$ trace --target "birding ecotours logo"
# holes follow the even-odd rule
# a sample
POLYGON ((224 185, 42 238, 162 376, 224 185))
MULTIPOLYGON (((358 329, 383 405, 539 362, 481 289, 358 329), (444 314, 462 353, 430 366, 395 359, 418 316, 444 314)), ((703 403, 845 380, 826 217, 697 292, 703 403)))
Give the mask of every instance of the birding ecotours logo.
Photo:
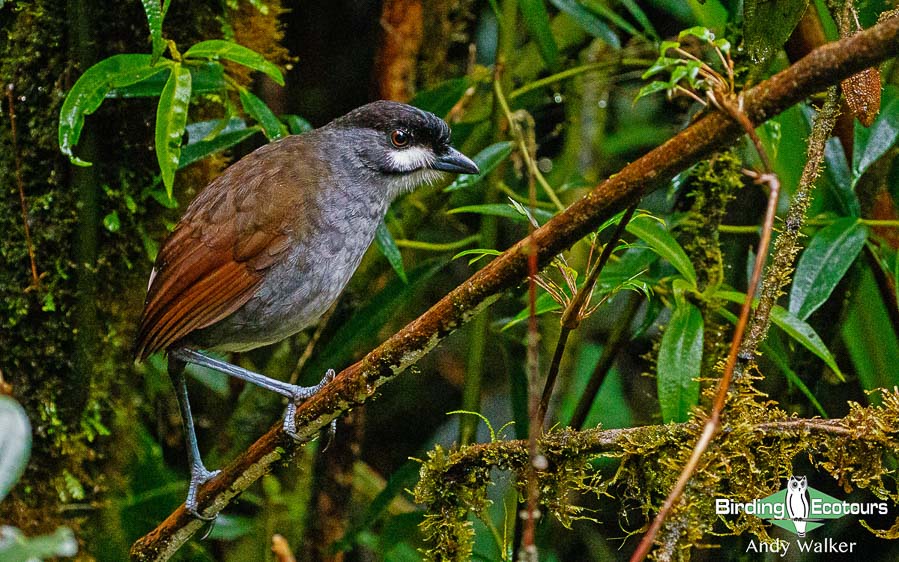
POLYGON ((790 477, 785 488, 767 497, 744 503, 722 498, 715 499, 715 510, 717 515, 736 515, 744 513, 766 520, 803 538, 806 534, 824 525, 828 520, 837 519, 847 515, 885 515, 889 512, 887 502, 849 502, 835 498, 809 486, 806 476, 794 476, 790 477))

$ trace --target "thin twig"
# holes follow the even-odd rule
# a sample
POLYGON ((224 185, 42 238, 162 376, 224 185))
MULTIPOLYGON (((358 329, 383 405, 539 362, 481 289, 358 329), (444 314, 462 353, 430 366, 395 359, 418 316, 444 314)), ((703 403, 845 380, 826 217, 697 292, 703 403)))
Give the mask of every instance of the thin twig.
POLYGON ((588 275, 584 283, 574 296, 562 314, 561 323, 561 329, 547 376, 536 417, 542 429, 545 425, 549 402, 553 392, 560 368, 562 358, 570 333, 579 327, 599 276, 612 254, 627 225, 630 221, 636 209, 636 204, 629 207, 622 216, 609 240, 605 245, 597 262, 588 275))
POLYGON ((14 83, 9 83, 6 88, 6 94, 8 102, 8 113, 10 120, 10 127, 12 147, 14 155, 15 165, 15 174, 19 194, 27 251, 29 256, 32 278, 32 283, 31 288, 40 288, 40 277, 36 265, 35 253, 30 231, 27 206, 25 198, 21 156, 17 143, 17 131, 16 116, 14 106, 14 83))
MULTIPOLYGON (((519 285, 527 276, 527 239, 518 242, 358 362, 342 371, 328 386, 297 408, 298 442, 285 435, 280 421, 198 491, 199 510, 206 515, 216 514, 273 466, 294 454, 303 442, 315 438, 320 430, 345 411, 368 401, 381 387, 433 349, 443 339, 498 299, 500 294, 519 285)), ((665 186, 673 176, 734 141, 744 132, 731 118, 714 111, 700 118, 668 141, 625 167, 533 233, 540 267, 647 192, 665 186)), ((762 123, 811 94, 860 70, 895 55, 899 34, 899 18, 891 18, 851 37, 824 46, 744 94, 744 109, 754 122, 762 123)), ((167 560, 205 523, 189 515, 182 504, 152 531, 132 545, 131 556, 138 560, 167 560)))
MULTIPOLYGON (((521 547, 518 558, 520 562, 536 561, 538 554, 535 542, 536 532, 536 523, 540 515, 538 510, 539 492, 537 473, 541 456, 538 447, 538 440, 542 430, 542 418, 540 411, 538 394, 539 366, 539 335, 536 306, 536 294, 538 271, 538 248, 534 235, 536 229, 534 223, 529 220, 528 255, 528 297, 529 309, 527 343, 527 362, 529 409, 530 416, 528 447, 529 461, 526 473, 528 495, 526 504, 527 508, 523 516, 524 522, 521 547)), ((536 208, 536 185, 534 173, 528 173, 528 193, 531 212, 536 208)), ((530 161, 534 147, 524 142, 521 132, 517 131, 516 135, 522 146, 523 156, 530 161)), ((502 90, 497 85, 497 92, 513 130, 517 130, 502 96, 502 90)))

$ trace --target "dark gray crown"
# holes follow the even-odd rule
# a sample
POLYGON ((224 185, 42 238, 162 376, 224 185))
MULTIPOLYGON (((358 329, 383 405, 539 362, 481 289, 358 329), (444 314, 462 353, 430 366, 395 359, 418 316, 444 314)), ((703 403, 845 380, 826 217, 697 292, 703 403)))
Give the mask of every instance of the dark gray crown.
POLYGON ((391 101, 381 100, 364 105, 333 121, 330 126, 342 128, 368 128, 387 133, 400 129, 410 132, 418 144, 429 144, 436 147, 450 144, 450 128, 443 120, 431 113, 406 104, 391 101))

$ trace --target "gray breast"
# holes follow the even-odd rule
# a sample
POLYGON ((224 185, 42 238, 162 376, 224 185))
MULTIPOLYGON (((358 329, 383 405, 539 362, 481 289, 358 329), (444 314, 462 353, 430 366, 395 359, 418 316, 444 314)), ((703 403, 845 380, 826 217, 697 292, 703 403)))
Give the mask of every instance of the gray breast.
POLYGON ((205 349, 221 351, 244 351, 279 341, 315 323, 337 299, 359 264, 386 212, 388 201, 373 189, 364 189, 354 186, 350 189, 331 189, 321 197, 321 209, 327 209, 309 220, 302 239, 294 241, 286 259, 275 264, 268 270, 260 287, 252 298, 233 314, 213 325, 191 334, 190 342, 205 349))

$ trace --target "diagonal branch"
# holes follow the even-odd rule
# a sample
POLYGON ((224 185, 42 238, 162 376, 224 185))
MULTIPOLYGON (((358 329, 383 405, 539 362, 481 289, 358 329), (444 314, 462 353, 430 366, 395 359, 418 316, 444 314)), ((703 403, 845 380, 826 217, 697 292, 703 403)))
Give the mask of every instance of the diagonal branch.
MULTIPOLYGON (((528 245, 533 240, 541 268, 604 221, 647 193, 664 185, 676 174, 736 140, 743 129, 728 116, 712 111, 654 150, 622 169, 528 237, 518 242, 357 363, 343 370, 333 382, 297 409, 297 428, 302 440, 311 440, 335 418, 344 412, 369 400, 379 387, 416 362, 452 332, 498 299, 502 293, 517 286, 527 277, 528 245)), ((869 66, 873 66, 899 52, 899 17, 890 18, 857 35, 823 46, 790 67, 744 93, 744 113, 758 125, 808 96, 869 66)), ((199 510, 208 515, 216 514, 276 463, 289 458, 300 446, 283 433, 279 422, 199 491, 199 510)), ((166 560, 204 524, 187 513, 182 505, 155 529, 134 544, 130 555, 137 560, 166 560)))

